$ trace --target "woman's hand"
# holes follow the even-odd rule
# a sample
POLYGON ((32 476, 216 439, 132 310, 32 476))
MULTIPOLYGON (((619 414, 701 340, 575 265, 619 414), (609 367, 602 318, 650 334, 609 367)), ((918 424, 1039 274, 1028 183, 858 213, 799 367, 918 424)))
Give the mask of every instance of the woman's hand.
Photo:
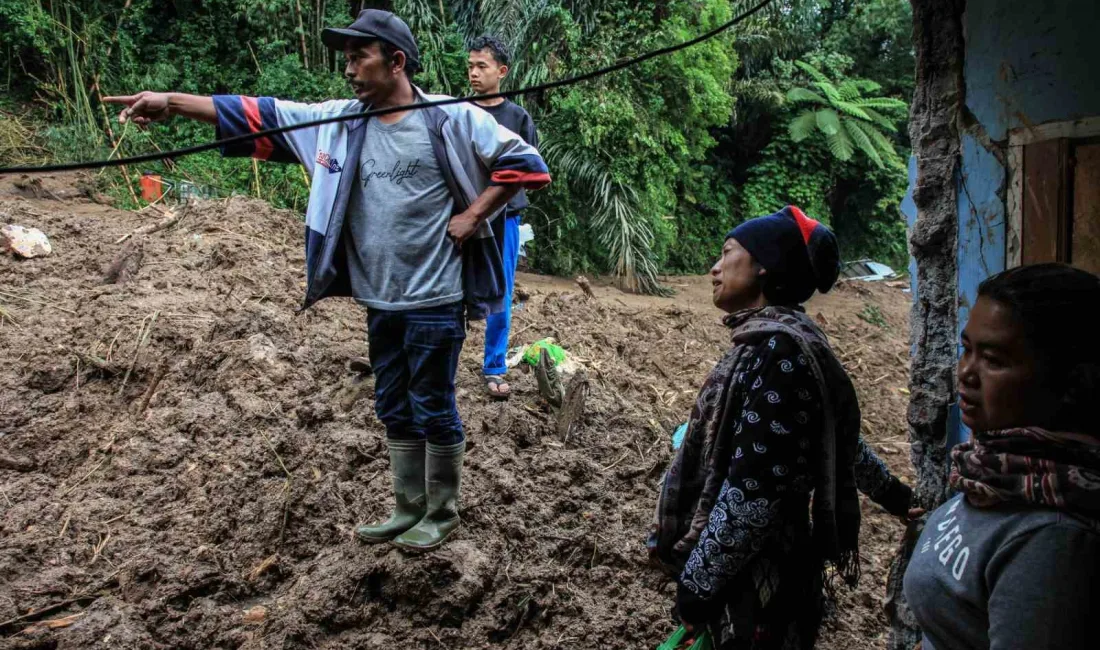
POLYGON ((926 512, 923 508, 916 507, 914 508, 910 508, 905 516, 899 517, 899 521, 906 526, 911 522, 918 520, 923 517, 926 512))
POLYGON ((692 647, 696 641, 696 626, 688 623, 683 623, 685 634, 677 650, 686 650, 692 647))

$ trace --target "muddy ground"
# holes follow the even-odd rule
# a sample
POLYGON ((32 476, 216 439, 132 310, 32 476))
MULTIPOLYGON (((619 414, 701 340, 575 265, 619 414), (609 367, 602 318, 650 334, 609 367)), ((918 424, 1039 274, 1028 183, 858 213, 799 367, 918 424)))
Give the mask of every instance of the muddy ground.
MULTIPOLYGON (((673 584, 647 567, 642 541, 652 514, 657 483, 670 455, 670 431, 687 416, 696 390, 728 340, 702 278, 673 278, 674 298, 637 297, 597 283, 591 300, 572 281, 523 275, 519 281, 529 298, 515 314, 514 343, 555 336, 586 369, 591 382, 585 412, 568 439, 538 395, 533 375, 514 374, 516 397, 503 405, 483 397, 478 375, 481 329, 473 325, 459 371, 459 403, 469 434, 461 534, 444 549, 422 558, 361 544, 350 533, 355 524, 385 515, 391 500, 383 429, 372 412, 372 381, 349 372, 347 361, 366 350, 362 312, 347 300, 329 300, 296 316, 303 290, 302 225, 297 215, 243 198, 199 203, 168 229, 119 242, 126 234, 164 218, 155 208, 131 214, 95 202, 64 176, 34 184, 0 178, 0 221, 41 228, 54 243, 51 257, 0 263, 0 648, 369 648, 653 648, 669 634, 673 584)), ((908 294, 887 286, 845 285, 807 307, 831 336, 860 391, 867 435, 898 473, 910 477, 905 428, 908 294)), ((901 524, 864 503, 863 581, 856 591, 841 589, 839 606, 823 633, 820 648, 885 648, 884 582, 901 524)))

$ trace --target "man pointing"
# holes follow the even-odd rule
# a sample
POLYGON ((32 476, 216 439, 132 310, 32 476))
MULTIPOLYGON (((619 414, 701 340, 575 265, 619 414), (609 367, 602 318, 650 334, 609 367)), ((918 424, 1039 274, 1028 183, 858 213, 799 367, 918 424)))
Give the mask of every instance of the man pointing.
MULTIPOLYGON (((520 189, 537 190, 551 181, 539 152, 478 108, 457 104, 354 119, 286 132, 223 147, 223 155, 302 163, 311 175, 311 194, 306 216, 307 286, 303 309, 328 296, 351 296, 367 309, 369 356, 376 378, 376 411, 387 432, 396 506, 387 521, 355 529, 361 539, 374 543, 390 541, 407 550, 430 550, 442 544, 459 525, 458 499, 466 436, 455 404, 455 376, 467 320, 500 311, 506 293, 502 261, 488 224, 520 189)), ((204 97, 174 93, 150 93, 104 99, 126 105, 119 119, 142 125, 176 115, 214 123, 219 139, 369 109, 385 109, 444 98, 424 94, 409 81, 419 66, 420 52, 406 23, 390 12, 367 9, 348 28, 323 30, 323 43, 346 54, 345 75, 358 98, 310 104, 233 95, 204 97)))

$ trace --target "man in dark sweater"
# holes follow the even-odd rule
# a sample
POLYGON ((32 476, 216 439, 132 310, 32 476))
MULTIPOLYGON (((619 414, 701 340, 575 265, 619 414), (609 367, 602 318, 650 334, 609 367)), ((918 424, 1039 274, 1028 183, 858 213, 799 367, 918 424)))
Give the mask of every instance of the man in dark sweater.
MULTIPOLYGON (((522 190, 510 200, 503 216, 494 220, 492 224, 496 241, 500 244, 504 265, 507 292, 502 312, 490 315, 486 321, 483 373, 487 394, 498 399, 508 399, 512 390, 503 377, 507 372, 506 359, 511 321, 511 302, 519 250, 519 228, 522 212, 529 204, 522 190)), ((499 38, 484 36, 473 41, 469 47, 468 76, 473 91, 478 94, 491 94, 500 92, 501 83, 508 73, 511 60, 510 50, 499 38)), ((535 124, 524 108, 507 99, 498 98, 475 103, 495 118, 498 123, 521 137, 534 148, 538 146, 535 124)))

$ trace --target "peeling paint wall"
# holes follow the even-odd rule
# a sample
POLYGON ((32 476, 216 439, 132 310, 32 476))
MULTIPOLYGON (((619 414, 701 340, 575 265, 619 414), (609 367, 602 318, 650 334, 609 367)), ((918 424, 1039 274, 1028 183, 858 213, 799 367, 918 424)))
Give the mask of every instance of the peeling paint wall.
MULTIPOLYGON (((970 310, 977 298, 978 287, 983 280, 996 273, 1005 270, 1006 252, 1005 242, 1006 230, 1005 190, 1006 168, 995 146, 988 148, 972 135, 965 132, 961 134, 961 162, 958 181, 958 288, 957 325, 955 332, 957 354, 961 355, 960 337, 969 317, 970 310)), ((959 422, 957 408, 953 403, 951 409, 948 445, 958 444, 969 435, 959 422)))
POLYGON ((1067 120, 1096 115, 1100 106, 1100 83, 1095 79, 1100 61, 1097 36, 1100 25, 1100 3, 1095 0, 1058 0, 1054 2, 1038 2, 1034 0, 969 0, 966 5, 965 25, 966 43, 966 104, 977 121, 994 141, 1004 141, 1010 129, 1053 121, 1067 120))
MULTIPOLYGON (((1095 76, 1100 67, 1100 0, 1062 0, 1044 3, 1033 0, 912 0, 917 86, 911 109, 910 130, 914 159, 910 166, 910 190, 901 207, 909 222, 913 277, 909 422, 912 460, 918 474, 918 499, 921 507, 934 508, 947 497, 948 449, 969 434, 961 426, 955 401, 955 365, 960 352, 959 340, 982 280, 1006 268, 1007 200, 1007 145, 1010 131, 1042 124, 1100 116, 1100 85, 1095 76)), ((901 592, 901 582, 915 538, 906 538, 907 546, 891 566, 887 606, 893 630, 889 648, 910 650, 921 637, 901 592)))
MULTIPOLYGON (((967 0, 963 20, 965 44, 964 83, 965 106, 960 115, 961 158, 958 177, 958 300, 956 337, 962 334, 981 281, 1006 268, 1006 224, 1007 142, 1009 131, 1023 127, 1100 115, 1100 85, 1094 78, 1100 63, 1100 50, 1094 42, 1100 26, 1100 3, 1095 0, 1062 0, 1050 4, 1029 0, 967 0)), ((957 425, 949 433, 949 445, 965 439, 970 432, 957 425)), ((952 420, 957 421, 957 412, 952 411, 952 420)))
MULTIPOLYGON (((1009 133, 1015 129, 1100 115, 1100 85, 1094 72, 1100 68, 1100 48, 1093 42, 1100 31, 1100 3, 1096 0, 1061 0, 1055 3, 1038 3, 1033 0, 966 0, 961 20, 964 45, 962 103, 954 108, 955 136, 958 153, 953 189, 957 197, 957 248, 934 251, 924 260, 914 253, 914 329, 929 330, 925 318, 946 316, 946 310, 920 311, 921 295, 917 286, 922 264, 930 269, 943 264, 931 258, 955 251, 954 269, 956 296, 952 345, 959 354, 958 342, 982 280, 1006 268, 1006 239, 1007 143, 1009 133)), ((947 429, 944 444, 951 446, 970 434, 960 424, 952 396, 945 419, 947 429)), ((945 341, 914 340, 914 359, 925 358, 921 345, 942 349, 945 341)), ((933 367, 915 364, 914 373, 941 375, 943 359, 936 357, 933 367)), ((916 202, 903 206, 913 233, 919 233, 916 202)), ((915 175, 911 171, 909 198, 920 191, 920 161, 915 175)), ((914 394, 913 404, 926 409, 930 401, 914 394)), ((940 295, 936 286, 927 287, 931 300, 940 295)), ((914 5, 935 4, 934 0, 914 0, 914 5)), ((946 273, 938 273, 939 281, 947 281, 946 273)), ((914 103, 914 119, 920 107, 914 103)), ((914 147, 915 157, 923 155, 914 147)), ((940 496, 929 496, 934 503, 940 496)))

